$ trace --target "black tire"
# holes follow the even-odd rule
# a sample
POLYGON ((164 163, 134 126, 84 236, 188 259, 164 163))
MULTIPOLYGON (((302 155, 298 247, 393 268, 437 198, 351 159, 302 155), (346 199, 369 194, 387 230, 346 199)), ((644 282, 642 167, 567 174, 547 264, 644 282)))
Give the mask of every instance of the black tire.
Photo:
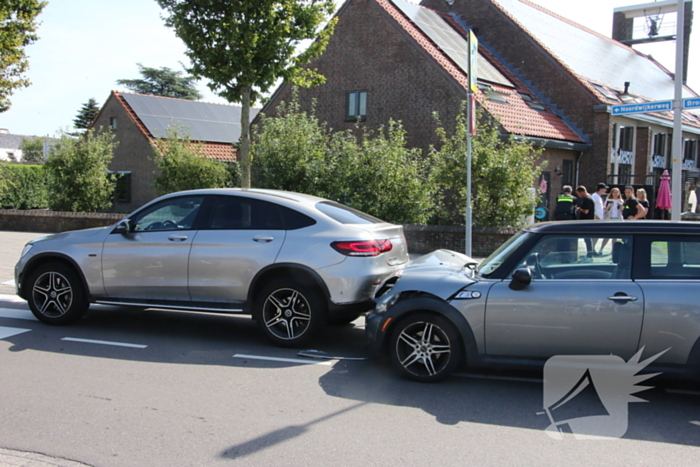
POLYGON ((327 311, 325 301, 319 292, 315 289, 298 283, 290 279, 278 279, 265 286, 256 298, 254 312, 256 321, 263 334, 276 345, 284 347, 297 347, 303 345, 316 336, 327 322, 327 311))
POLYGON ((429 313, 417 313, 402 320, 397 324, 391 335, 389 352, 392 363, 401 374, 415 381, 422 382, 435 382, 445 379, 457 366, 462 358, 462 348, 458 333, 450 321, 440 315, 429 313))
POLYGON ((364 313, 352 310, 341 310, 335 312, 329 313, 328 318, 328 324, 337 326, 344 325, 351 323, 361 316, 364 313))
POLYGON ((60 263, 49 263, 39 267, 29 276, 27 294, 30 308, 35 317, 43 323, 54 325, 66 325, 71 324, 83 317, 88 309, 89 305, 83 285, 74 269, 67 265, 60 263))

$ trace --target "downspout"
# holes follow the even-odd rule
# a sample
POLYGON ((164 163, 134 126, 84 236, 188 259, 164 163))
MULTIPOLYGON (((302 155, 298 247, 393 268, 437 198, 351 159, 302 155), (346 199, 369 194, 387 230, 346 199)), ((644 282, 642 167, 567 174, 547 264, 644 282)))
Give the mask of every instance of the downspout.
POLYGON ((575 185, 574 189, 579 186, 580 167, 580 163, 582 158, 584 154, 584 151, 579 151, 579 154, 576 159, 575 180, 575 185))

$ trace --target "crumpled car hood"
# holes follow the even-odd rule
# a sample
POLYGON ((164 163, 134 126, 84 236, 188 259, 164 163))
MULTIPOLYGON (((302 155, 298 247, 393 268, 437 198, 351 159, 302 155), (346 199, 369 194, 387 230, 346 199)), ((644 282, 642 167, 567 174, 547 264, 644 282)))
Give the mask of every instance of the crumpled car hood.
POLYGON ((441 249, 415 259, 403 270, 400 277, 391 290, 392 294, 408 291, 420 291, 432 294, 446 300, 463 288, 478 281, 469 275, 472 270, 469 265, 477 266, 479 261, 460 253, 454 251, 441 249))

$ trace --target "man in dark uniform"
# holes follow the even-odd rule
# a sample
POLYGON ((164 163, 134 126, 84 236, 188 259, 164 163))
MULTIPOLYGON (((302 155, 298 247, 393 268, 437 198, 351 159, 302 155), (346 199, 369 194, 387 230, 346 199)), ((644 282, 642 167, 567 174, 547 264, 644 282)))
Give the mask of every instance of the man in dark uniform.
POLYGON ((572 186, 566 185, 562 187, 562 192, 557 199, 554 215, 555 220, 575 220, 575 199, 572 195, 572 186))

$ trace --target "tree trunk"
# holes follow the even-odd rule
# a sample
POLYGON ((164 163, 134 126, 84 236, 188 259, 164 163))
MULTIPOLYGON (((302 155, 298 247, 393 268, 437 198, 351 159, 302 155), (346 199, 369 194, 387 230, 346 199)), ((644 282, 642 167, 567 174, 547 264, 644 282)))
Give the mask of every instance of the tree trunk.
POLYGON ((238 151, 238 157, 241 173, 241 188, 251 188, 251 167, 250 150, 251 146, 250 137, 250 104, 251 86, 242 86, 241 91, 242 102, 241 119, 241 130, 240 143, 238 151))

